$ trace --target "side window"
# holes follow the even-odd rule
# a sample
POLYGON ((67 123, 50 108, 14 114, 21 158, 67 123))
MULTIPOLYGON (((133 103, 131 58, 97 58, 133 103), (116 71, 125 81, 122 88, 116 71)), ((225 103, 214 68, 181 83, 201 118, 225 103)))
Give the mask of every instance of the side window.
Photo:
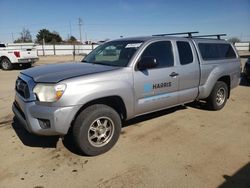
POLYGON ((193 62, 193 56, 190 44, 188 43, 190 42, 178 41, 177 42, 177 46, 179 54, 180 63, 181 65, 185 65, 193 62))
POLYGON ((141 57, 153 57, 157 60, 158 64, 159 65, 155 68, 168 67, 172 66, 174 65, 174 61, 172 49, 172 45, 170 41, 159 41, 161 42, 156 42, 151 44, 146 48, 141 57))
POLYGON ((216 43, 199 43, 199 48, 201 55, 204 60, 214 60, 218 59, 219 60, 221 59, 236 58, 236 55, 231 45, 230 44, 216 43))
POLYGON ((219 51, 218 53, 217 45, 210 43, 212 44, 208 43, 200 43, 199 46, 200 51, 203 59, 205 60, 209 60, 218 59, 219 57, 219 51))
POLYGON ((236 58, 236 55, 230 44, 221 44, 220 43, 219 48, 220 57, 227 58, 236 58))

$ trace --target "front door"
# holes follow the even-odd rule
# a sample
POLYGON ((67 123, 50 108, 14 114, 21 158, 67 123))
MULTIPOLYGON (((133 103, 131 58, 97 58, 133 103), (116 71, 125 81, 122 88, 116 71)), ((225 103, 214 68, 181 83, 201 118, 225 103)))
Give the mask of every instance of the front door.
POLYGON ((170 41, 160 41, 149 44, 142 54, 140 60, 144 57, 151 57, 155 58, 158 64, 157 67, 140 71, 142 70, 135 70, 134 75, 134 81, 136 101, 135 105, 135 109, 136 115, 142 114, 153 111, 161 109, 175 105, 178 103, 178 73, 177 69, 175 65, 172 44, 170 41))

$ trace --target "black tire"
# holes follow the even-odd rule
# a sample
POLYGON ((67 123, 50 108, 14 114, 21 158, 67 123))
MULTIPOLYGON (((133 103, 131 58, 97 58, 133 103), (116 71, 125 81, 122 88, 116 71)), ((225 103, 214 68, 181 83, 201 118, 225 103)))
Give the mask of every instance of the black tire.
POLYGON ((243 73, 243 78, 248 81, 250 77, 250 75, 247 74, 247 70, 246 65, 245 65, 243 73))
POLYGON ((14 67, 13 66, 9 59, 7 58, 3 58, 1 61, 1 66, 3 70, 10 70, 14 67))
POLYGON ((30 63, 27 63, 23 64, 23 67, 26 68, 31 68, 32 66, 32 64, 30 63))
POLYGON ((222 81, 217 81, 211 93, 207 99, 207 104, 210 110, 218 110, 222 109, 225 105, 227 101, 228 95, 228 87, 226 83, 222 81))
POLYGON ((118 113, 112 108, 106 105, 97 104, 88 107, 79 114, 76 119, 73 126, 72 131, 72 135, 76 145, 79 149, 81 153, 85 155, 92 156, 99 155, 106 152, 112 148, 115 144, 120 136, 121 128, 121 119, 118 113))

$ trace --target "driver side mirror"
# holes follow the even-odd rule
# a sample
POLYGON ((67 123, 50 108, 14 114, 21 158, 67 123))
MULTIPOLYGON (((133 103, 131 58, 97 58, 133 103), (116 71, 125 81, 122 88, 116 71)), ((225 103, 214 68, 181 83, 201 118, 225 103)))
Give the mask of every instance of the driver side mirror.
POLYGON ((156 59, 154 57, 148 56, 149 57, 144 57, 139 61, 138 66, 137 66, 139 70, 144 70, 157 67, 158 63, 156 59))

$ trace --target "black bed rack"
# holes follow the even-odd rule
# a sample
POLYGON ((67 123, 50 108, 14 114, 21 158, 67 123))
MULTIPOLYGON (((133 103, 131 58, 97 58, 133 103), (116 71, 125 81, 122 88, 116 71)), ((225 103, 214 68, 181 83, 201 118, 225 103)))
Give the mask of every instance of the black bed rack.
POLYGON ((196 38, 200 38, 213 37, 217 37, 218 40, 222 39, 221 38, 221 36, 226 36, 226 34, 214 34, 210 35, 204 35, 192 36, 196 38))
POLYGON ((164 36, 179 35, 187 35, 188 38, 200 38, 213 37, 217 37, 218 41, 219 39, 220 41, 222 36, 226 36, 226 34, 219 34, 203 35, 199 35, 193 36, 193 34, 196 34, 200 32, 196 31, 193 31, 191 32, 187 32, 173 33, 161 34, 151 35, 154 36, 164 36))

